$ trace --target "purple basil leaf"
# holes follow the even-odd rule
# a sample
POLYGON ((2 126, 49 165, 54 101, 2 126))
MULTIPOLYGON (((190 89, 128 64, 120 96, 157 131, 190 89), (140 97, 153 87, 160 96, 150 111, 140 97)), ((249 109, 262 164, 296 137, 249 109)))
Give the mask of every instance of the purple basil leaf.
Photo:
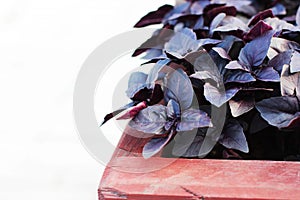
POLYGON ((213 34, 213 30, 219 26, 222 21, 226 16, 226 15, 225 13, 221 13, 217 15, 212 21, 210 25, 210 32, 211 36, 213 34))
POLYGON ((209 0, 205 0, 201 1, 195 1, 192 5, 190 9, 190 13, 194 15, 202 15, 203 13, 204 8, 208 5, 210 4, 209 0))
POLYGON ((251 19, 248 26, 249 26, 249 27, 254 25, 260 21, 261 20, 263 20, 270 17, 270 18, 274 17, 274 16, 271 10, 265 10, 260 12, 251 19))
POLYGON ((184 28, 180 31, 175 33, 175 34, 170 40, 170 41, 165 44, 165 48, 166 52, 177 58, 181 59, 185 57, 188 53, 196 51, 200 47, 198 42, 197 39, 195 32, 192 30, 188 28, 184 28))
POLYGON ((290 65, 290 71, 291 73, 300 72, 300 53, 299 53, 295 51, 292 55, 290 65))
POLYGON ((214 0, 211 2, 218 4, 226 4, 228 6, 235 6, 238 11, 242 11, 244 7, 246 7, 250 5, 251 3, 251 1, 249 0, 244 0, 240 1, 234 0, 214 0))
POLYGON ((156 134, 164 134, 164 129, 163 129, 167 119, 166 108, 165 106, 159 105, 154 105, 146 108, 142 110, 130 121, 128 125, 132 128, 145 133, 156 134))
POLYGON ((165 74, 162 72, 161 72, 164 67, 172 60, 168 59, 162 59, 164 60, 160 60, 157 62, 156 63, 150 71, 145 82, 146 83, 148 88, 153 88, 154 85, 157 80, 160 80, 164 78, 165 74))
POLYGON ((231 70, 229 74, 227 76, 225 80, 225 83, 247 83, 256 81, 256 80, 251 74, 251 73, 243 71, 244 70, 231 70))
POLYGON ((135 72, 131 74, 128 83, 128 90, 127 88, 126 93, 129 98, 133 98, 137 92, 146 87, 147 87, 146 82, 148 75, 142 72, 135 72))
POLYGON ((284 65, 281 77, 281 94, 284 96, 292 96, 296 95, 300 97, 300 73, 290 74, 289 71, 289 67, 288 65, 284 65))
POLYGON ((157 138, 153 138, 143 147, 143 151, 142 154, 145 159, 147 159, 153 156, 162 150, 165 145, 169 142, 173 135, 174 134, 172 130, 171 133, 166 137, 157 138))
POLYGON ((137 103, 135 102, 130 102, 130 103, 124 106, 113 112, 108 114, 105 116, 103 121, 100 126, 104 125, 105 123, 114 117, 118 115, 122 112, 132 107, 137 103))
POLYGON ((273 38, 274 31, 271 30, 271 31, 266 32, 265 34, 261 36, 256 38, 249 43, 246 44, 244 48, 242 48, 242 49, 239 56, 239 61, 240 61, 244 64, 249 67, 255 66, 259 66, 262 63, 266 56, 271 42, 272 36, 273 38))
POLYGON ((252 121, 250 125, 249 132, 251 134, 256 133, 268 127, 269 125, 261 116, 259 113, 256 113, 254 117, 253 116, 252 121))
POLYGON ((283 66, 283 65, 288 64, 289 64, 291 60, 292 52, 291 50, 287 50, 289 51, 285 51, 281 53, 280 53, 271 59, 268 64, 271 68, 272 67, 281 74, 283 66))
POLYGON ((243 99, 235 100, 234 98, 229 101, 229 104, 231 111, 233 117, 237 117, 243 114, 248 112, 249 111, 254 108, 255 104, 255 100, 253 96, 244 96, 244 98, 243 99))
POLYGON ((142 101, 144 102, 141 102, 138 104, 130 108, 123 114, 119 117, 118 116, 117 120, 126 119, 130 119, 134 117, 142 110, 147 107, 147 106, 146 102, 142 101))
POLYGON ((161 23, 164 17, 167 13, 173 9, 173 6, 169 5, 165 5, 163 6, 162 6, 155 11, 149 13, 145 16, 138 22, 137 23, 134 27, 143 27, 154 24, 158 24, 161 23))
POLYGON ((207 113, 198 109, 189 109, 184 111, 183 112, 181 116, 181 121, 179 122, 178 123, 176 130, 176 131, 180 132, 184 131, 188 131, 192 130, 196 128, 202 128, 212 126, 210 118, 207 114, 207 113))
POLYGON ((228 54, 223 48, 219 47, 213 47, 212 49, 218 53, 220 57, 225 58, 223 59, 231 60, 230 56, 228 54))
POLYGON ((281 38, 279 38, 273 37, 271 41, 270 47, 271 47, 277 51, 280 52, 282 52, 290 50, 295 50, 300 49, 300 45, 298 43, 281 38))
POLYGON ((175 101, 171 99, 171 101, 170 99, 167 105, 167 117, 170 118, 175 119, 180 117, 181 113, 180 107, 178 103, 175 101))
POLYGON ((300 114, 299 103, 297 97, 285 96, 281 96, 283 97, 274 97, 267 99, 265 99, 257 103, 256 106, 257 109, 260 113, 263 119, 265 119, 270 125, 275 126, 281 129, 284 128, 290 128, 291 125, 294 121, 295 120, 299 118, 300 114))
POLYGON ((190 107, 192 103, 193 98, 193 94, 194 94, 192 85, 190 80, 186 73, 181 69, 177 69, 172 72, 169 76, 165 85, 166 88, 165 92, 166 90, 165 96, 168 102, 171 98, 172 99, 180 104, 181 110, 184 110, 190 107))
POLYGON ((278 82, 280 81, 280 77, 278 72, 277 71, 272 68, 274 67, 266 66, 268 67, 263 67, 254 71, 254 72, 256 75, 256 79, 261 80, 259 81, 272 82, 278 82))
POLYGON ((278 18, 269 18, 263 21, 267 22, 265 23, 269 25, 274 29, 272 30, 276 30, 276 32, 279 32, 283 30, 298 31, 300 30, 300 29, 294 26, 294 25, 287 22, 278 18))
POLYGON ((154 48, 150 49, 146 51, 146 55, 141 58, 144 59, 149 60, 158 59, 163 59, 167 58, 167 55, 162 51, 164 50, 160 49, 159 49, 154 48))
POLYGON ((273 29, 272 28, 272 27, 265 23, 266 22, 260 21, 256 24, 256 25, 252 27, 250 31, 245 35, 244 34, 243 41, 244 39, 247 43, 248 42, 262 35, 266 32, 273 29))
POLYGON ((212 45, 220 43, 223 41, 215 39, 206 38, 204 39, 199 39, 198 42, 199 42, 199 46, 203 46, 209 44, 214 44, 212 45))
POLYGON ((286 15, 287 13, 285 6, 279 3, 278 3, 273 7, 271 9, 272 11, 275 16, 280 15, 286 15))
POLYGON ((225 13, 227 15, 232 16, 236 16, 237 12, 236 8, 233 6, 219 6, 221 7, 217 7, 210 10, 206 13, 206 17, 208 22, 210 22, 220 13, 225 13))
MULTIPOLYGON (((190 131, 186 132, 178 132, 174 138, 175 143, 172 152, 172 154, 177 157, 198 157, 201 146, 204 140, 204 136, 202 136, 206 133, 202 134, 197 133, 197 131, 190 131)), ((197 129, 200 130, 199 132, 201 132, 201 130, 202 129, 197 129)))
POLYGON ((218 107, 222 106, 225 103, 231 99, 239 90, 239 88, 235 88, 229 89, 225 91, 214 86, 209 83, 205 83, 204 88, 204 95, 207 100, 212 104, 218 107))
POLYGON ((243 131, 243 128, 237 120, 232 119, 227 121, 220 138, 219 141, 219 143, 229 149, 233 149, 241 151, 245 153, 248 153, 249 151, 248 144, 245 135, 243 131))
POLYGON ((176 19, 181 16, 186 15, 186 12, 190 6, 190 2, 185 2, 187 3, 183 3, 176 6, 168 13, 164 16, 163 23, 166 23, 167 21, 176 19))
POLYGON ((247 25, 242 21, 239 18, 231 16, 226 16, 222 21, 220 26, 212 30, 212 32, 217 32, 215 31, 223 32, 227 32, 231 31, 242 30, 244 31, 248 29, 247 25))
POLYGON ((241 65, 238 61, 231 61, 224 67, 227 69, 236 69, 243 70, 249 72, 250 72, 250 68, 246 66, 241 65))
POLYGON ((204 20, 203 16, 200 16, 193 27, 193 30, 202 29, 204 28, 204 20))
POLYGON ((299 5, 296 15, 296 23, 299 27, 300 25, 300 7, 299 5))
POLYGON ((240 39, 234 36, 230 35, 226 35, 223 39, 223 41, 217 45, 217 47, 221 47, 222 48, 228 53, 229 53, 232 47, 236 41, 240 41, 240 39))

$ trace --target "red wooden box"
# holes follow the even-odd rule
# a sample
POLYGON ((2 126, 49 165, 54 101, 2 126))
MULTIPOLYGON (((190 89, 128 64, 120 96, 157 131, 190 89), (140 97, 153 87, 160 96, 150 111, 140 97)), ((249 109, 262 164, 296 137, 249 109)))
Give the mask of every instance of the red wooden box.
POLYGON ((140 154, 143 140, 124 134, 119 143, 119 146, 104 173, 99 188, 99 200, 108 199, 113 200, 120 199, 145 200, 152 199, 156 200, 211 199, 269 199, 273 200, 278 199, 300 199, 300 163, 295 162, 255 161, 231 160, 186 159, 176 159, 156 157, 145 160, 140 154), (152 170, 156 166, 159 170, 152 170))

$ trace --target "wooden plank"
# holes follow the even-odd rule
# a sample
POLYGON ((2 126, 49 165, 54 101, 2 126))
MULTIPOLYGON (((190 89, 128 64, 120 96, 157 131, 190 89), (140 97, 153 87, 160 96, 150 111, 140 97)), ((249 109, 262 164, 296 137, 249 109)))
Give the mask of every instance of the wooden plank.
POLYGON ((142 146, 149 140, 146 138, 137 138, 129 134, 130 130, 127 130, 123 135, 120 141, 111 161, 107 167, 102 178, 99 189, 99 199, 125 199, 140 200, 155 199, 159 200, 200 199, 268 199, 272 200, 281 199, 300 199, 300 163, 296 162, 256 161, 230 160, 187 159, 177 159, 154 157, 147 160, 141 157, 142 146))
POLYGON ((217 160, 197 159, 174 159, 170 162, 165 158, 158 157, 147 160, 140 157, 117 157, 111 161, 110 166, 106 170, 99 189, 99 199, 132 199, 136 200, 155 199, 234 199, 300 199, 300 163, 292 162, 258 161, 217 160), (169 163, 168 167, 159 168, 163 162, 169 163), (144 173, 142 169, 147 170, 155 169, 155 166, 158 166, 156 171, 152 171, 144 173))

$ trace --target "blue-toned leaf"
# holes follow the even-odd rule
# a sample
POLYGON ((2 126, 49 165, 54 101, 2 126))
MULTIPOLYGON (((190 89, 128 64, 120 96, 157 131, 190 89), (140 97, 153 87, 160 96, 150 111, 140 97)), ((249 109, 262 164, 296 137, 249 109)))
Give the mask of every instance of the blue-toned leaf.
POLYGON ((203 16, 200 16, 193 27, 193 30, 202 29, 204 28, 204 20, 203 16))
POLYGON ((155 11, 149 13, 145 16, 138 22, 137 23, 134 27, 142 27, 147 26, 153 24, 157 24, 161 23, 165 15, 173 9, 173 6, 169 5, 163 5, 155 11))
POLYGON ((272 11, 275 16, 280 15, 286 15, 287 13, 285 6, 279 3, 278 3, 273 7, 271 9, 272 11))
POLYGON ((299 5, 296 15, 296 23, 299 27, 300 25, 300 7, 299 5))
POLYGON ((229 100, 229 104, 231 111, 233 117, 237 117, 245 113, 246 113, 254 108, 255 104, 255 100, 253 96, 245 96, 241 99, 237 100, 233 98, 234 99, 229 100))
POLYGON ((159 60, 153 67, 150 71, 145 82, 148 88, 153 88, 154 85, 156 81, 164 78, 165 74, 160 71, 172 60, 168 59, 162 59, 164 60, 159 60))
POLYGON ((224 67, 227 69, 234 69, 232 70, 236 69, 243 70, 249 72, 250 72, 250 68, 246 66, 241 65, 238 61, 231 61, 224 67))
POLYGON ((190 6, 190 2, 185 2, 187 3, 183 3, 176 6, 168 13, 164 16, 163 23, 166 23, 167 21, 176 19, 181 16, 185 15, 187 14, 185 14, 188 9, 190 6))
POLYGON ((231 60, 230 56, 228 54, 223 48, 219 47, 213 47, 212 49, 218 53, 220 57, 228 60, 231 60))
POLYGON ((280 53, 270 60, 268 64, 271 68, 272 67, 281 74, 283 66, 286 64, 290 64, 292 53, 292 51, 290 50, 286 51, 285 51, 281 53, 280 53))
POLYGON ((188 28, 184 28, 180 31, 175 33, 175 34, 170 40, 170 41, 165 44, 165 48, 164 46, 166 52, 180 59, 184 58, 188 53, 192 52, 197 51, 200 46, 194 31, 188 28))
POLYGON ((157 48, 154 48, 150 49, 146 51, 146 55, 141 58, 144 59, 149 60, 158 59, 166 59, 167 57, 167 56, 163 51, 162 49, 157 48))
POLYGON ((222 21, 226 16, 226 15, 225 13, 221 13, 217 15, 212 21, 210 25, 210 32, 211 36, 213 34, 213 30, 219 26, 222 21))
POLYGON ((284 65, 280 81, 281 87, 281 94, 284 96, 294 96, 296 95, 300 97, 300 72, 294 74, 290 74, 289 71, 289 67, 288 65, 284 65))
POLYGON ((226 16, 219 25, 219 26, 211 30, 213 32, 226 32, 240 30, 246 31, 248 28, 246 24, 238 18, 236 17, 230 16, 226 16))
POLYGON ((225 103, 231 99, 239 90, 239 88, 234 88, 226 90, 227 91, 218 88, 214 86, 209 83, 205 83, 204 88, 204 95, 207 100, 212 104, 218 107, 222 106, 225 103))
POLYGON ((273 37, 271 41, 270 47, 271 47, 277 51, 280 52, 282 52, 290 50, 298 50, 300 49, 300 45, 298 43, 281 38, 279 38, 273 37))
POLYGON ((228 121, 227 122, 220 137, 219 142, 219 143, 229 149, 233 149, 241 151, 245 153, 248 153, 249 151, 248 144, 245 136, 243 130, 243 128, 237 120, 232 119, 228 121))
POLYGON ((279 32, 283 30, 298 31, 300 30, 300 29, 296 27, 292 24, 278 18, 269 18, 264 21, 269 25, 277 32, 279 32))
POLYGON ((234 6, 238 11, 243 12, 245 8, 246 9, 250 9, 249 8, 248 6, 252 3, 251 0, 244 0, 240 1, 234 0, 212 0, 211 3, 220 4, 226 4, 228 6, 234 6))
POLYGON ((300 123, 296 124, 294 122, 299 121, 300 115, 299 103, 297 98, 296 97, 288 96, 283 96, 281 97, 274 97, 267 99, 265 99, 257 103, 256 106, 257 109, 260 113, 263 119, 265 119, 270 125, 275 126, 281 129, 284 128, 293 128, 292 125, 295 126, 297 125, 300 126, 300 123))
POLYGON ((146 108, 142 110, 130 121, 128 125, 132 128, 145 133, 158 134, 164 134, 164 126, 167 120, 166 107, 161 105, 154 105, 146 108))
POLYGON ((203 10, 206 6, 210 4, 209 0, 205 0, 201 1, 195 1, 192 5, 190 9, 190 13, 194 15, 201 15, 203 14, 203 10))
POLYGON ((177 69, 169 75, 169 77, 166 82, 166 90, 165 96, 168 102, 171 99, 179 103, 181 110, 184 110, 190 107, 192 103, 194 93, 193 92, 193 88, 190 80, 186 73, 181 69, 177 69))
POLYGON ((221 40, 206 38, 204 39, 199 39, 198 42, 199 42, 199 46, 203 46, 209 44, 217 44, 223 41, 221 40))
POLYGON ((127 88, 126 93, 129 98, 133 98, 136 93, 142 89, 146 87, 147 87, 146 82, 148 75, 142 72, 135 72, 131 74, 128 83, 128 90, 127 88))
POLYGON ((179 132, 184 131, 188 131, 192 130, 196 128, 202 128, 212 126, 211 120, 209 116, 208 116, 206 112, 196 109, 190 109, 183 111, 183 112, 181 116, 181 121, 179 122, 178 123, 176 130, 177 131, 179 132))
POLYGON ((256 80, 250 73, 240 70, 232 70, 226 77, 225 83, 247 83, 256 81, 256 80))
POLYGON ((266 56, 271 42, 271 38, 273 37, 274 31, 271 30, 271 31, 266 32, 265 34, 261 36, 256 38, 249 43, 248 42, 245 46, 241 51, 238 59, 241 62, 245 65, 249 67, 255 66, 259 66, 262 63, 266 56))
POLYGON ((278 82, 280 81, 280 77, 278 72, 277 71, 272 68, 274 67, 266 66, 268 67, 263 67, 259 69, 255 70, 256 78, 257 79, 261 81, 270 82, 278 82))
POLYGON ((300 72, 300 53, 299 53, 295 51, 292 55, 290 65, 290 71, 291 73, 300 72))
POLYGON ((143 147, 143 151, 142 154, 145 159, 147 159, 153 156, 162 150, 165 145, 169 142, 172 137, 174 133, 172 130, 171 132, 167 137, 157 138, 153 138, 143 147))

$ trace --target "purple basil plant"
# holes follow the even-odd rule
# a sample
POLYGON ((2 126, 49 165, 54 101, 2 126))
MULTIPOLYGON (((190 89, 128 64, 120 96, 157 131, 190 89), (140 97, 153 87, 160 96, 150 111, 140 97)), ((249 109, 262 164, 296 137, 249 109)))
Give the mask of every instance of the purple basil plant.
POLYGON ((152 63, 153 67, 148 74, 141 72, 136 72, 131 75, 126 93, 132 102, 106 116, 103 123, 115 116, 119 119, 130 119, 128 126, 135 130, 148 134, 150 138, 148 142, 143 148, 143 157, 148 158, 162 151, 162 156, 171 156, 194 158, 270 159, 275 160, 300 160, 300 26, 300 12, 299 3, 289 4, 290 1, 269 0, 265 1, 247 0, 240 1, 230 0, 187 0, 174 6, 170 5, 164 5, 143 17, 134 27, 139 28, 155 24, 162 24, 162 28, 158 30, 134 52, 133 56, 144 55, 147 64, 152 63), (213 119, 212 108, 228 107, 225 116, 224 123, 220 130, 213 147, 203 154, 198 153, 206 137, 210 137, 208 129, 213 129, 218 126, 217 119, 213 119))

